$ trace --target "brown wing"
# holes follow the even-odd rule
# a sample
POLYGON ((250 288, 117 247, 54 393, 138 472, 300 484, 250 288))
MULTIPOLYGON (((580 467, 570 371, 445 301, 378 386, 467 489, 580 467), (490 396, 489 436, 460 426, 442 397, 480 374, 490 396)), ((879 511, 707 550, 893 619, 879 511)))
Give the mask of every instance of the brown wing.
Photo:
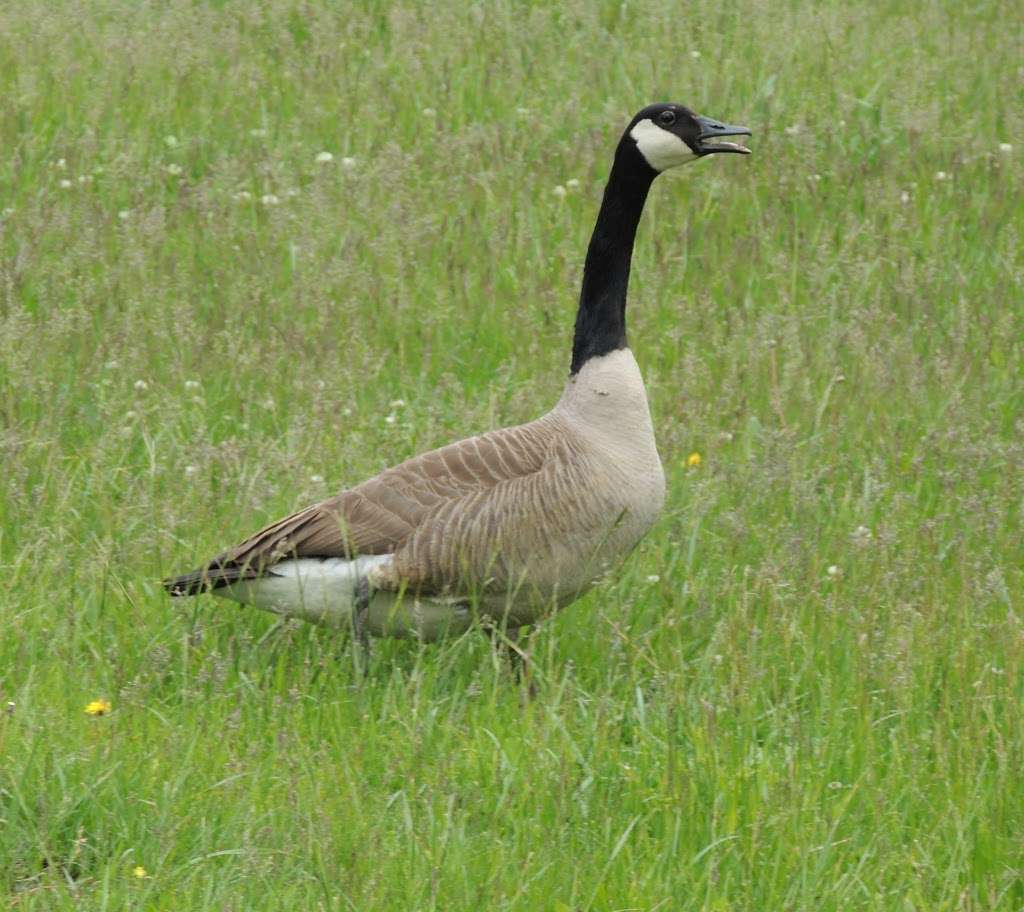
POLYGON ((464 497, 484 492, 504 482, 530 475, 541 469, 552 445, 551 419, 547 416, 531 423, 472 437, 413 458, 331 498, 274 522, 233 548, 227 550, 196 571, 163 582, 173 595, 188 595, 262 575, 281 559, 297 557, 352 557, 358 554, 389 554, 402 546, 419 526, 464 497))

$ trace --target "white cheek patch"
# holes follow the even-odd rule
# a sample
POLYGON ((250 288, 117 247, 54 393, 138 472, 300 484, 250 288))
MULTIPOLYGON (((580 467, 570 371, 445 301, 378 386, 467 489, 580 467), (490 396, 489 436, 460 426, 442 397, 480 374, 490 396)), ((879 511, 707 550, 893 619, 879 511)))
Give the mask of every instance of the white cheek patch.
POLYGON ((677 136, 659 127, 651 119, 643 119, 636 124, 630 132, 640 151, 651 167, 660 172, 694 160, 698 157, 686 143, 677 136))

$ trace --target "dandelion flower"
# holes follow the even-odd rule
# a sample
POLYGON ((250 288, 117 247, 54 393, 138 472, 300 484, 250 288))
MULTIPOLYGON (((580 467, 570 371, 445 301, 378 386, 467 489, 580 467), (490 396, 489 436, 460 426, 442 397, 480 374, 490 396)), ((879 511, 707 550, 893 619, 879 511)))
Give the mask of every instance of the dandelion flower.
POLYGON ((334 155, 328 151, 322 151, 316 155, 315 161, 319 164, 328 164, 334 161, 334 155))
POLYGON ((694 452, 690 453, 685 462, 687 468, 697 468, 701 465, 702 459, 701 454, 695 450, 694 452))
POLYGON ((91 716, 99 716, 104 715, 110 712, 112 708, 110 701, 105 699, 96 699, 89 702, 84 709, 85 713, 91 716))
POLYGON ((140 865, 138 865, 133 868, 132 872, 133 876, 139 879, 143 879, 149 877, 148 873, 144 867, 140 865))

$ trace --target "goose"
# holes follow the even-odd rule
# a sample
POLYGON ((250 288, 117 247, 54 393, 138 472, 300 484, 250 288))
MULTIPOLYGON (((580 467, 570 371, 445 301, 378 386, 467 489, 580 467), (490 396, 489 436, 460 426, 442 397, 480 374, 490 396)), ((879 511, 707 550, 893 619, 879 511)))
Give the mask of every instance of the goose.
POLYGON ((278 520, 190 572, 163 581, 171 596, 185 597, 207 592, 275 613, 354 631, 361 640, 371 635, 431 640, 467 631, 477 619, 513 635, 577 599, 633 549, 655 522, 665 498, 665 477, 656 444, 644 383, 626 337, 625 308, 635 234, 652 181, 664 171, 719 153, 749 154, 749 149, 723 138, 750 135, 750 130, 705 117, 680 104, 658 102, 636 113, 619 140, 586 257, 568 375, 561 397, 548 413, 530 423, 486 432, 416 456, 334 496, 278 520))

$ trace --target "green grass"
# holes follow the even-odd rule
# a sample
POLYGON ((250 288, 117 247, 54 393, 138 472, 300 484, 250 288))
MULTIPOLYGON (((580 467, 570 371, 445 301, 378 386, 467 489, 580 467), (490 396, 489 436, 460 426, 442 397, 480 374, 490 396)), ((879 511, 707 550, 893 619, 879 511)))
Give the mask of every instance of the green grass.
POLYGON ((1019 910, 1024 907, 1024 627, 1024 254, 1024 33, 1016 2, 886 2, 478 3, 455 9, 410 3, 31 1, 0 8, 0 888, 9 909, 326 910, 1019 910), (636 108, 666 98, 754 128, 753 157, 706 160, 656 184, 638 239, 629 316, 632 343, 646 376, 670 490, 664 518, 617 575, 533 636, 538 695, 528 702, 476 633, 440 647, 379 643, 363 681, 341 636, 209 599, 172 605, 157 583, 272 519, 427 447, 542 413, 560 394, 584 250, 618 133, 636 108), (103 696, 114 710, 94 719, 83 708, 103 696))

